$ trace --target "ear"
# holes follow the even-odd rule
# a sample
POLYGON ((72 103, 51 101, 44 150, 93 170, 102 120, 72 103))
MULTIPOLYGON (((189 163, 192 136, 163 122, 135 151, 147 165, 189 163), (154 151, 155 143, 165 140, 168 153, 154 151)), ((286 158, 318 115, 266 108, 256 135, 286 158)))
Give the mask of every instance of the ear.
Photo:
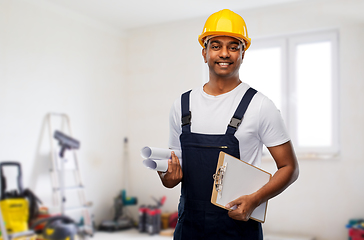
POLYGON ((243 63, 244 55, 245 55, 245 51, 243 51, 242 54, 242 58, 241 65, 243 63))
POLYGON ((206 56, 206 48, 203 48, 202 51, 202 55, 204 59, 204 62, 207 63, 206 56))

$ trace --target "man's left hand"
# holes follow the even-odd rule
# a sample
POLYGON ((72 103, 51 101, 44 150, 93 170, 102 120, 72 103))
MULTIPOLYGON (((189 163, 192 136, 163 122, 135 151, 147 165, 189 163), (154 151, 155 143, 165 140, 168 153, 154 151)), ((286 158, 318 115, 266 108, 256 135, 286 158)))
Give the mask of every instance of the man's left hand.
POLYGON ((227 204, 225 207, 230 209, 231 207, 235 206, 237 207, 233 210, 229 211, 228 216, 236 220, 244 221, 248 221, 251 215, 255 208, 259 206, 259 201, 255 198, 254 194, 250 194, 252 195, 246 195, 242 196, 227 204))

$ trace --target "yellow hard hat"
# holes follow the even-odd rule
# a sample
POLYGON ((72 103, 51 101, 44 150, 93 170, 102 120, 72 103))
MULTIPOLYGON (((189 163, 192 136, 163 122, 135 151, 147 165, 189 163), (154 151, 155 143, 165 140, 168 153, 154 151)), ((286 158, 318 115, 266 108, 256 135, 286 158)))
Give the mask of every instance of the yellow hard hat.
POLYGON ((204 47, 204 43, 203 41, 206 36, 217 35, 221 35, 234 37, 245 41, 246 45, 245 50, 248 49, 251 43, 251 39, 248 36, 246 25, 244 19, 239 15, 228 9, 224 9, 211 15, 206 21, 202 33, 198 38, 198 40, 202 47, 204 47))

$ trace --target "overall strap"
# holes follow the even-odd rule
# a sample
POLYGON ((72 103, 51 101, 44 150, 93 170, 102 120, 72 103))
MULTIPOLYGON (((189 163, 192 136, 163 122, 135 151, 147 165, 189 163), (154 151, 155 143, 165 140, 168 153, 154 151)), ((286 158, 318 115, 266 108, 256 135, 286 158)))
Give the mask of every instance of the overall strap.
POLYGON ((230 122, 227 128, 226 134, 235 134, 235 133, 242 121, 244 115, 252 99, 257 92, 255 89, 251 88, 249 88, 246 93, 245 93, 236 110, 233 117, 232 117, 230 122))
POLYGON ((191 90, 188 91, 182 94, 181 99, 181 116, 182 128, 182 132, 189 132, 191 131, 190 126, 191 128, 191 114, 189 106, 190 98, 190 94, 191 90))

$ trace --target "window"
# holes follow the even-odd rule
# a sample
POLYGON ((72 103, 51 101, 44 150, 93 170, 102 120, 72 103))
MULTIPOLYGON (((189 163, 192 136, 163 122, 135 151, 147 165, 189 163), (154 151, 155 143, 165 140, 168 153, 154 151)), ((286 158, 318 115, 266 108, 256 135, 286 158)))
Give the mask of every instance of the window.
POLYGON ((338 96, 338 35, 336 31, 327 31, 317 33, 301 34, 279 37, 253 40, 252 45, 246 53, 240 71, 240 79, 270 98, 281 111, 293 142, 298 156, 315 157, 331 156, 338 153, 339 149, 338 96))

